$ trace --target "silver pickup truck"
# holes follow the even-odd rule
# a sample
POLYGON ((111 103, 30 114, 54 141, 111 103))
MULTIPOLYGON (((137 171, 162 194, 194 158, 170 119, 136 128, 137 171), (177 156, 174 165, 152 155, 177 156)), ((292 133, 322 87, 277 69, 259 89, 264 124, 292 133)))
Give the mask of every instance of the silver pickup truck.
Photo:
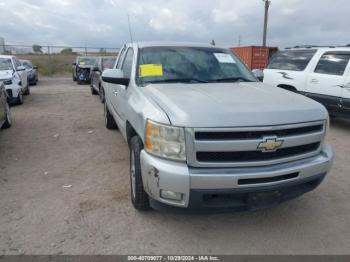
POLYGON ((274 206, 284 201, 294 198, 314 189, 321 183, 332 164, 333 154, 331 147, 324 142, 329 123, 327 111, 322 105, 306 97, 258 82, 251 72, 244 66, 240 60, 227 49, 204 45, 181 43, 161 43, 133 43, 125 45, 121 50, 114 69, 104 70, 102 78, 106 96, 105 107, 105 124, 108 129, 118 128, 130 147, 130 178, 132 203, 136 209, 145 210, 151 207, 155 209, 208 211, 245 210, 252 210, 274 206))

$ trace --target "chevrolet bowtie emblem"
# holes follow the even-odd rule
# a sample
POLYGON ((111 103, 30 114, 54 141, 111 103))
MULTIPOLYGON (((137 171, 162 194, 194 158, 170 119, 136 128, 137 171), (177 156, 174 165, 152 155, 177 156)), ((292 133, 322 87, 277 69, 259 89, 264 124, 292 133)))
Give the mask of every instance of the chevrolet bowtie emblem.
POLYGON ((273 152, 277 150, 277 149, 281 147, 284 141, 283 140, 279 140, 276 138, 266 138, 265 140, 258 145, 258 149, 259 149, 263 152, 273 152))

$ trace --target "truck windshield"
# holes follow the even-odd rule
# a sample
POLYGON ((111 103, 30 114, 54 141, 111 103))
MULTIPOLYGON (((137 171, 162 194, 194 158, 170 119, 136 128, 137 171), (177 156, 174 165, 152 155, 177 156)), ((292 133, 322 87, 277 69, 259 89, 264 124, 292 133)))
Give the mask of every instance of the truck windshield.
POLYGON ((22 65, 27 69, 32 69, 33 67, 32 63, 28 61, 22 60, 21 61, 22 65))
POLYGON ((294 50, 280 51, 273 55, 270 62, 268 66, 268 69, 289 70, 292 71, 304 71, 310 61, 313 57, 317 50, 315 49, 311 49, 309 50, 294 50))
POLYGON ((240 60, 229 51, 225 49, 205 47, 149 47, 140 49, 138 65, 138 72, 137 79, 140 84, 155 83, 175 83, 179 82, 190 83, 203 83, 226 82, 237 82, 241 81, 250 82, 256 82, 255 78, 249 70, 242 64, 240 60))
POLYGON ((0 70, 13 70, 13 66, 11 60, 12 59, 4 58, 0 58, 0 70))
POLYGON ((116 58, 102 58, 102 67, 103 71, 105 69, 109 69, 113 68, 116 60, 116 58))
POLYGON ((82 57, 78 58, 78 64, 81 65, 85 65, 92 66, 96 64, 97 63, 97 59, 92 57, 82 57))

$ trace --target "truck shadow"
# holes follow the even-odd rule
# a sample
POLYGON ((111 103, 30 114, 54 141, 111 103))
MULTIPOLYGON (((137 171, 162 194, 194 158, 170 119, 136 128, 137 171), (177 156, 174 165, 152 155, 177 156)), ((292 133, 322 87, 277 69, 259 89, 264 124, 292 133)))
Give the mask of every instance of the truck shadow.
POLYGON ((346 130, 350 130, 350 119, 340 118, 331 118, 330 122, 331 124, 331 128, 334 127, 335 127, 346 130))

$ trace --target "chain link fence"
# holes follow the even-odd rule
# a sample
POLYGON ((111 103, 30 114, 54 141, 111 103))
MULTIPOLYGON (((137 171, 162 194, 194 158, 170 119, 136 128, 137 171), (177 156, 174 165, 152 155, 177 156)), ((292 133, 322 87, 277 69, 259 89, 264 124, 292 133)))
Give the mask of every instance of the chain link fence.
POLYGON ((92 47, 63 46, 51 45, 20 45, 4 44, 0 46, 0 54, 11 55, 15 55, 20 59, 31 60, 33 64, 39 68, 39 72, 41 75, 50 76, 57 74, 66 74, 71 72, 71 66, 77 56, 117 56, 120 48, 92 47))

